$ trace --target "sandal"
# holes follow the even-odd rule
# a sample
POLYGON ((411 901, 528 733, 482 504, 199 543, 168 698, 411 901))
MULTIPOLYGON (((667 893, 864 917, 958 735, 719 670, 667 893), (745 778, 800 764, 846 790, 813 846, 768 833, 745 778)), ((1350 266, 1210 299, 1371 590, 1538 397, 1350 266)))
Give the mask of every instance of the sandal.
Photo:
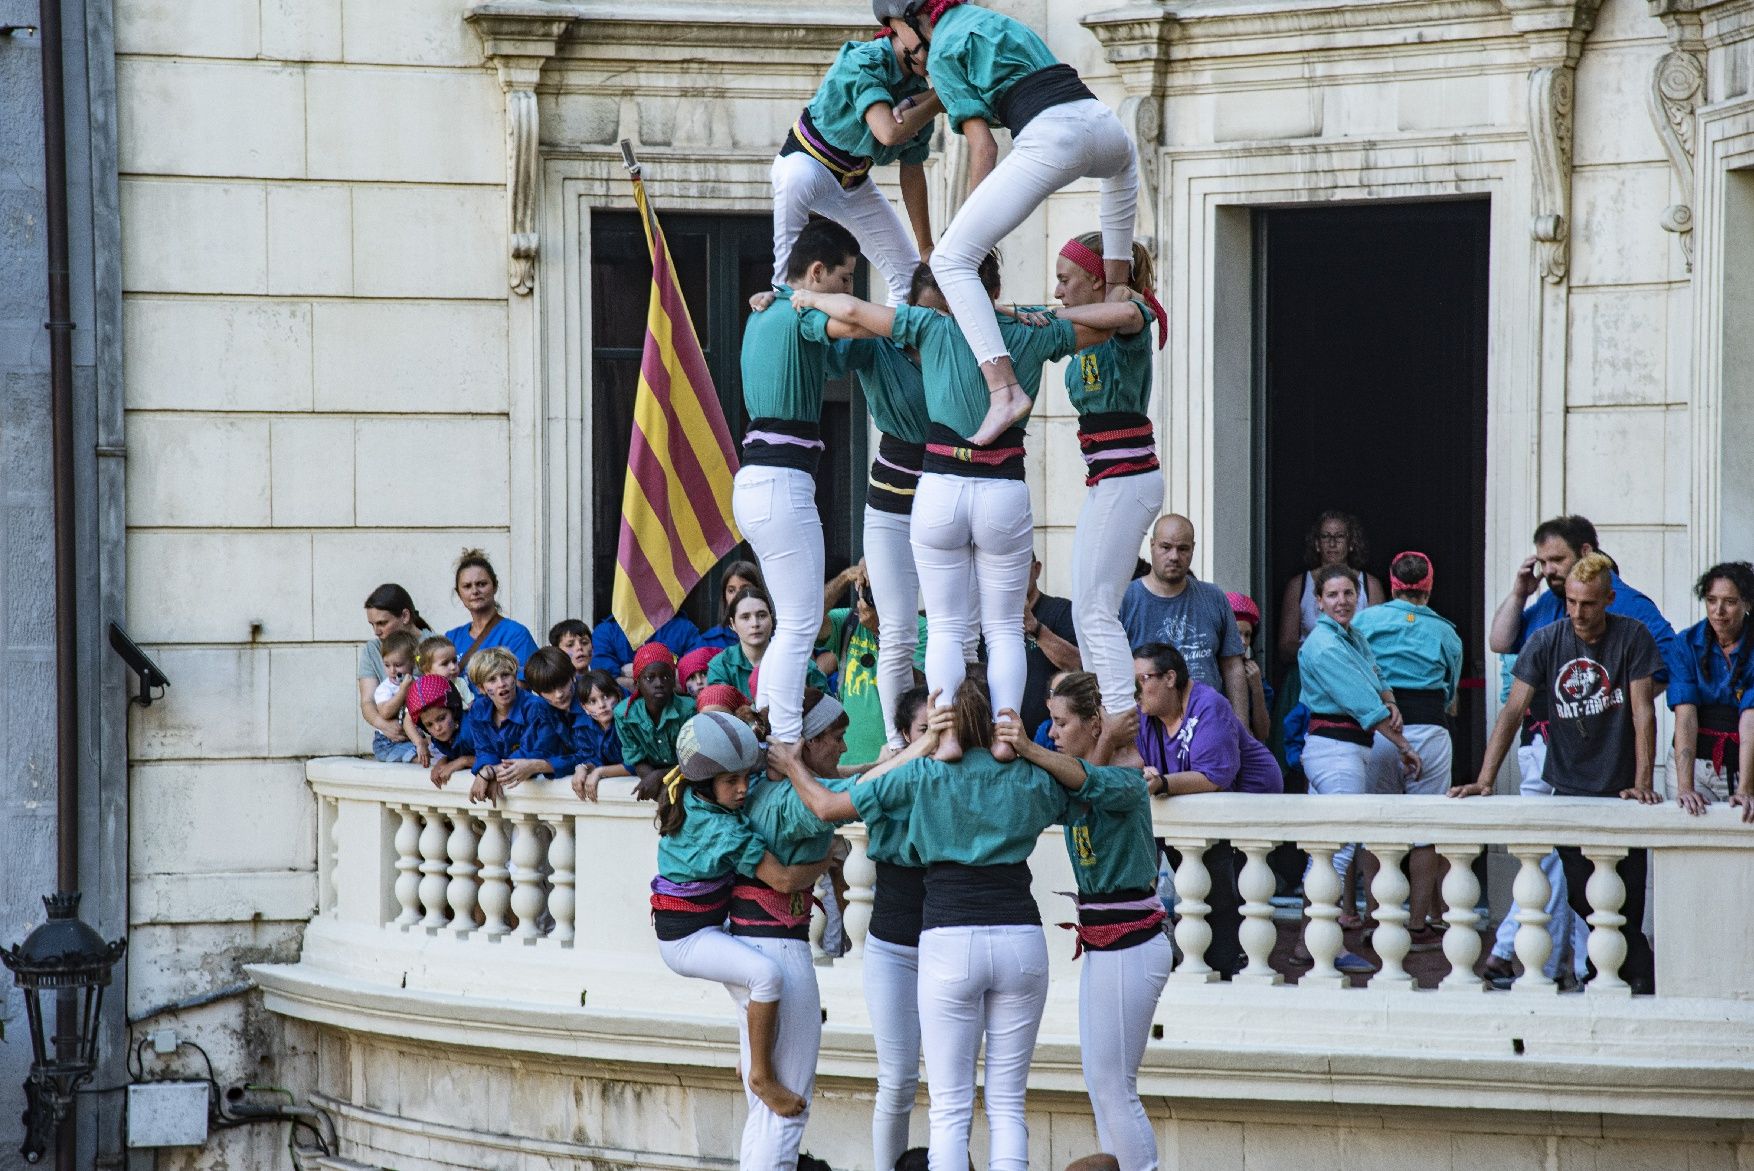
POLYGON ((1338 918, 1337 922, 1343 931, 1360 930, 1364 925, 1364 919, 1355 911, 1349 910, 1342 913, 1338 918))

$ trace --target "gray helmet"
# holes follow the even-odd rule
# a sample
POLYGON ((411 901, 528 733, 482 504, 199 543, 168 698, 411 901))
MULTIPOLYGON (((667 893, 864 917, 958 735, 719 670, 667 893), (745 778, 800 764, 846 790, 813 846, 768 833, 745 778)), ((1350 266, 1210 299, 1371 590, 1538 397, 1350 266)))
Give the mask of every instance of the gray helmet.
POLYGON ((740 720, 726 713, 711 712, 693 715, 683 725, 677 734, 676 751, 680 772, 688 781, 704 781, 724 772, 742 772, 753 768, 759 758, 759 747, 753 732, 740 720))
POLYGON ((921 0, 873 0, 873 14, 880 23, 886 23, 891 19, 902 19, 912 21, 921 5, 921 0))

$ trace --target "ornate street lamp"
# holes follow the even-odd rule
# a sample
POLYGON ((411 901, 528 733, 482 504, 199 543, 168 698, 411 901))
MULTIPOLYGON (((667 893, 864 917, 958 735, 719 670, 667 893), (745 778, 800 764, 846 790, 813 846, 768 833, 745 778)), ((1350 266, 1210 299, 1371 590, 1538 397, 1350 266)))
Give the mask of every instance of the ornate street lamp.
POLYGON ((26 1085, 25 1139, 20 1151, 28 1163, 38 1163, 68 1114, 77 1090, 95 1072, 99 1017, 104 989, 110 982, 112 968, 125 951, 126 939, 105 943, 97 932, 78 918, 79 892, 62 892, 44 897, 48 918, 13 949, 0 949, 0 957, 24 993, 34 1058, 26 1085), (45 1002, 54 1001, 54 1034, 45 1031, 45 1002))

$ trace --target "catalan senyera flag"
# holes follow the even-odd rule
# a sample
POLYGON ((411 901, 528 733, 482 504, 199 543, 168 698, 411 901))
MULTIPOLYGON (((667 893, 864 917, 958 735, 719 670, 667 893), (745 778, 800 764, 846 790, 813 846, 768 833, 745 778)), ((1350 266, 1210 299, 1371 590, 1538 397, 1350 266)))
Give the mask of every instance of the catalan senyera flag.
POLYGON ((732 480, 738 468, 735 449, 679 285, 664 236, 636 171, 631 179, 652 259, 652 282, 640 377, 637 387, 611 606, 630 643, 637 647, 674 615, 686 596, 712 566, 741 540, 731 510, 732 480))

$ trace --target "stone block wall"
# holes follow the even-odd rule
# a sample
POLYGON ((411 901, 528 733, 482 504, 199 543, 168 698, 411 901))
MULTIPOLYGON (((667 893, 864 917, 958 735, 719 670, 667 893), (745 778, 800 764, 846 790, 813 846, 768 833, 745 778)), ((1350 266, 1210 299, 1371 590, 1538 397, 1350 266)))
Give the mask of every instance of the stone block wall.
MULTIPOLYGON (((316 816, 301 764, 309 755, 370 750, 352 679, 367 592, 384 580, 404 583, 435 628, 465 619, 448 586, 459 547, 482 544, 500 563, 503 601, 517 614, 521 590, 508 565, 511 445, 508 430, 503 97, 456 0, 119 0, 116 4, 127 421, 128 626, 173 680, 164 701, 132 716, 130 1014, 237 982, 245 962, 293 958, 315 899, 316 816)), ((279 1021, 248 997, 161 1018, 212 1052, 220 1076, 298 1085, 296 1048, 283 1042, 279 1021)), ((284 1166, 285 1136, 276 1127, 219 1133, 202 1156, 163 1156, 160 1166, 284 1166)))

